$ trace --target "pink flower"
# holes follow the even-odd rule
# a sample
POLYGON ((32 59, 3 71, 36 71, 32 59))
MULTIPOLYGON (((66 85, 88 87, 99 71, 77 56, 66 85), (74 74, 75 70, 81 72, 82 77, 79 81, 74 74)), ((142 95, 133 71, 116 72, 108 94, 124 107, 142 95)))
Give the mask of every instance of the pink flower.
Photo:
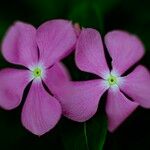
POLYGON ((107 89, 108 91, 106 106, 106 112, 108 119, 108 127, 109 131, 113 131, 134 111, 139 105, 146 108, 150 108, 150 73, 144 66, 140 65, 135 68, 130 74, 124 76, 125 72, 138 61, 141 59, 144 53, 144 48, 141 42, 137 37, 126 32, 120 31, 113 31, 108 33, 105 37, 105 43, 109 53, 112 59, 112 67, 111 72, 105 59, 104 50, 100 34, 96 30, 92 29, 82 29, 81 33, 77 42, 76 51, 75 56, 76 64, 80 70, 91 73, 96 74, 100 78, 95 80, 74 82, 72 81, 67 85, 63 87, 61 91, 57 94, 62 105, 64 115, 71 119, 79 122, 83 122, 91 118, 97 111, 98 105, 100 98, 107 89), (128 95, 128 97, 125 96, 128 95))
POLYGON ((63 65, 59 62, 61 58, 65 57, 69 53, 73 47, 76 41, 76 35, 73 27, 71 22, 63 20, 53 20, 45 23, 40 26, 37 30, 31 25, 19 22, 15 23, 8 31, 4 39, 2 46, 2 53, 6 60, 14 64, 21 65, 25 66, 25 69, 16 69, 10 68, 4 69, 0 71, 0 106, 5 109, 10 110, 17 107, 20 103, 22 98, 25 87, 31 82, 32 82, 30 89, 23 107, 21 118, 24 127, 26 128, 34 134, 41 135, 47 132, 54 127, 59 120, 61 116, 62 112, 61 106, 57 99, 53 96, 53 92, 57 86, 68 80, 68 75, 63 65), (49 94, 45 89, 45 83, 49 88, 49 94))

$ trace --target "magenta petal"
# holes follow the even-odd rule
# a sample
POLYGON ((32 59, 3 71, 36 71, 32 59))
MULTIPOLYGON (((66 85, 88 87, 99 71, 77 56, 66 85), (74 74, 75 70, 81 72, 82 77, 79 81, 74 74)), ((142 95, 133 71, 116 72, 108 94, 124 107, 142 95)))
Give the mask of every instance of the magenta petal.
POLYGON ((9 110, 14 108, 18 106, 20 103, 22 99, 23 93, 26 86, 29 82, 29 72, 27 70, 9 69, 4 69, 0 71, 0 106, 5 109, 9 110))
POLYGON ((53 97, 47 93, 43 86, 41 82, 36 82, 35 80, 31 86, 31 87, 22 111, 22 122, 25 128, 26 128, 34 134, 39 135, 39 136, 42 135, 47 132, 55 126, 59 120, 61 116, 61 107, 58 101, 53 97))
POLYGON ((46 84, 51 92, 53 92, 54 95, 56 93, 54 92, 60 89, 60 85, 61 87, 64 83, 69 81, 70 80, 70 76, 69 73, 66 68, 62 63, 59 62, 57 63, 50 68, 46 70, 46 75, 44 79, 43 80, 46 84))
POLYGON ((79 68, 83 71, 84 71, 96 74, 102 77, 104 77, 107 72, 109 72, 109 71, 104 54, 104 50, 100 34, 99 33, 99 32, 94 29, 87 28, 89 29, 83 29, 80 34, 79 38, 77 42, 76 51, 76 63, 79 68))
POLYGON ((60 20, 53 20, 45 23, 40 26, 37 31, 37 42, 40 52, 40 57, 41 61, 45 63, 45 65, 49 67, 50 66, 52 65, 63 57, 67 55, 70 50, 74 47, 76 40, 76 36, 75 31, 71 22, 70 21, 60 20))
POLYGON ((6 60, 12 63, 17 64, 23 65, 27 67, 37 62, 38 56, 38 52, 36 43, 35 38, 36 33, 36 29, 31 25, 20 22, 18 22, 11 26, 7 32, 2 44, 2 53, 6 60))
POLYGON ((82 122, 83 122, 89 119, 96 113, 98 106, 98 105, 100 98, 107 88, 104 84, 102 80, 92 80, 90 81, 72 82, 70 82, 60 88, 60 91, 57 91, 57 98, 60 102, 63 109, 63 115, 75 121, 82 122))
POLYGON ((136 102, 140 104, 142 106, 148 108, 150 108, 150 73, 145 67, 140 65, 140 66, 137 67, 133 72, 126 76, 121 79, 123 79, 123 83, 120 88, 121 88, 122 92, 123 91, 129 96, 136 102))
POLYGON ((106 111, 108 119, 108 128, 110 132, 112 132, 127 118, 138 106, 138 104, 134 102, 131 101, 124 96, 120 91, 120 90, 114 92, 113 90, 109 89, 108 94, 106 106, 106 111))
POLYGON ((142 42, 134 35, 130 34, 126 32, 120 31, 111 31, 113 32, 109 32, 105 37, 105 43, 108 50, 112 58, 112 64, 114 71, 121 75, 122 74, 133 65, 138 61, 140 60, 144 53, 144 48, 142 42))

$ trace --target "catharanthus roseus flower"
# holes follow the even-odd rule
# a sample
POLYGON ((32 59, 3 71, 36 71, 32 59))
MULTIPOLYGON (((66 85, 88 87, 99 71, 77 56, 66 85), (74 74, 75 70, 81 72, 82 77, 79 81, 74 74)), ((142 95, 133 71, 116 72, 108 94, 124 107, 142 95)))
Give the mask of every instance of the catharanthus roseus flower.
POLYGON ((30 89, 23 107, 21 118, 24 127, 33 133, 37 135, 41 135, 47 132, 54 127, 59 120, 62 112, 60 104, 53 94, 54 94, 55 88, 67 80, 69 76, 68 75, 63 65, 59 62, 61 58, 65 57, 72 49, 74 47, 76 40, 76 35, 73 27, 71 22, 63 20, 53 20, 45 23, 40 26, 37 30, 31 25, 19 22, 15 23, 8 31, 4 39, 2 46, 2 53, 6 60, 14 64, 18 64, 26 67, 26 69, 4 69, 0 71, 0 106, 5 109, 10 110, 16 107, 20 104, 25 87, 31 82, 32 82, 30 89), (47 85, 49 88, 49 93, 46 89, 44 85, 47 85))
POLYGON ((150 74, 148 70, 143 66, 139 65, 129 74, 124 76, 125 72, 138 61, 141 59, 144 53, 144 48, 140 40, 135 36, 123 31, 113 31, 108 33, 105 37, 105 43, 108 51, 112 59, 112 69, 110 70, 105 59, 104 50, 100 34, 96 30, 92 29, 83 29, 81 32, 77 43, 75 56, 76 64, 80 70, 98 75, 100 79, 85 81, 71 82, 66 86, 61 89, 64 89, 57 94, 60 99, 62 105, 64 115, 76 121, 82 122, 87 120, 91 118, 97 111, 98 105, 100 98, 107 89, 108 91, 106 106, 106 111, 108 118, 108 127, 109 131, 113 131, 134 111, 139 105, 150 109, 150 74))

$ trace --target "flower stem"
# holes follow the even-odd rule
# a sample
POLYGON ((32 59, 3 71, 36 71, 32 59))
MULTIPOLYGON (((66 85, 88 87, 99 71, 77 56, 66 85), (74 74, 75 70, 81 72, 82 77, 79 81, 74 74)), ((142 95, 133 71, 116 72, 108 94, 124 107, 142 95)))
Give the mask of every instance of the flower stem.
POLYGON ((88 140, 86 128, 86 122, 84 122, 84 130, 85 140, 87 148, 87 150, 89 150, 88 140))

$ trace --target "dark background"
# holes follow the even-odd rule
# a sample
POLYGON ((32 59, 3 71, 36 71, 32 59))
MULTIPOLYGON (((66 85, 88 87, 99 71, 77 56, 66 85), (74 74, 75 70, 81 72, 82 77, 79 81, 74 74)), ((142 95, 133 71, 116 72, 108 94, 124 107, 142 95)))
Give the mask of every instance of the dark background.
MULTIPOLYGON (((144 1, 144 0, 94 0, 40 0, 9 0, 1 1, 0 6, 0 42, 3 36, 7 29, 14 21, 19 20, 30 23, 37 27, 46 20, 50 20, 56 18, 71 19, 74 23, 78 22, 81 26, 88 27, 92 27, 101 31, 103 37, 108 31, 115 29, 122 29, 138 35, 142 40, 145 46, 146 52, 145 56, 140 62, 150 69, 150 5, 149 0, 144 1)), ((20 120, 21 109, 22 105, 20 107, 12 111, 7 111, 0 109, 0 149, 13 149, 11 150, 20 149, 47 149, 56 150, 63 149, 61 139, 58 133, 61 122, 51 131, 47 134, 41 137, 40 138, 30 133, 22 127, 20 120)), ((150 110, 139 108, 111 135, 108 131, 107 135, 106 142, 104 146, 104 150, 150 150, 150 110)), ((77 68, 71 67, 75 65, 74 64, 73 56, 69 56, 64 62, 68 67, 74 80, 80 80, 84 78, 86 74, 78 71, 77 68)), ((7 66, 7 64, 1 56, 0 59, 0 67, 2 68, 7 66)))

